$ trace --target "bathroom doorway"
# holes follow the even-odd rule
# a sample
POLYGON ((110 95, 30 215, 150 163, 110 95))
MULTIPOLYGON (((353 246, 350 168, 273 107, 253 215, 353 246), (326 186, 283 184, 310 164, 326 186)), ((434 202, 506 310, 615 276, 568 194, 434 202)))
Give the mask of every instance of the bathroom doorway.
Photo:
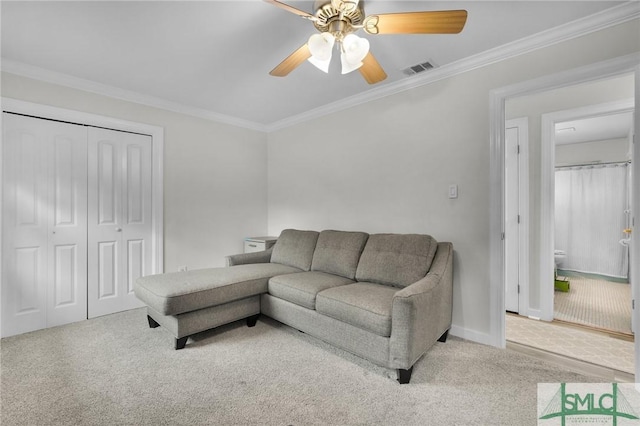
MULTIPOLYGON (((626 109, 632 113, 635 102, 635 73, 631 72, 543 91, 532 91, 528 94, 505 98, 504 122, 514 119, 527 118, 529 125, 529 165, 531 172, 530 183, 529 210, 519 212, 529 219, 526 231, 530 235, 528 263, 529 269, 525 298, 520 297, 519 315, 504 314, 507 345, 520 338, 513 333, 520 333, 525 346, 541 349, 547 353, 557 353, 570 358, 579 359, 597 346, 599 354, 612 344, 606 343, 600 345, 590 336, 585 337, 582 353, 562 353, 568 349, 561 338, 554 347, 544 347, 553 337, 562 334, 557 331, 549 331, 543 339, 535 339, 544 334, 535 327, 543 326, 556 330, 567 325, 554 319, 555 226, 553 209, 555 202, 555 136, 556 124, 564 124, 579 117, 560 114, 556 112, 570 111, 583 113, 582 118, 613 114, 614 110, 626 109), (602 105, 609 107, 607 111, 598 110, 602 105)), ((634 358, 633 337, 622 339, 618 336, 613 336, 617 344, 624 345, 624 349, 617 349, 611 355, 625 358, 616 360, 615 365, 627 365, 626 372, 633 372, 634 358)), ((571 273, 563 269, 561 278, 577 281, 577 277, 565 277, 571 273)), ((623 236, 624 227, 618 230, 620 235, 614 242, 624 249, 618 242, 623 236)), ((590 358, 585 361, 591 364, 600 364, 597 359, 590 358)), ((607 158, 603 157, 591 161, 608 162, 607 158)), ((505 179, 505 195, 508 191, 509 181, 505 179)), ((600 333, 605 338, 612 337, 610 333, 600 333)), ((625 154, 629 153, 628 139, 625 154)), ((638 166, 629 164, 629 170, 638 166)), ((626 302, 630 307, 631 297, 626 302)), ((624 158, 621 162, 633 160, 624 158)), ((634 274, 632 269, 626 275, 634 274)), ((509 258, 505 252, 505 261, 509 258)))
POLYGON ((553 320, 629 336, 633 335, 632 318, 633 299, 629 277, 631 266, 629 260, 631 221, 631 197, 633 193, 632 169, 633 151, 633 101, 624 101, 561 112, 561 116, 568 119, 561 121, 554 120, 553 143, 555 147, 554 196, 554 275, 553 320))

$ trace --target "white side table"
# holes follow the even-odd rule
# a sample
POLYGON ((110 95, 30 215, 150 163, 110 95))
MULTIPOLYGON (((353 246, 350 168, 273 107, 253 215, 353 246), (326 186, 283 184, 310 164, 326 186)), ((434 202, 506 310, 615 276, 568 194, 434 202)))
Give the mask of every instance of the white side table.
POLYGON ((262 251, 266 250, 272 247, 277 241, 277 237, 271 237, 267 236, 265 237, 249 237, 244 240, 244 253, 248 253, 262 251))

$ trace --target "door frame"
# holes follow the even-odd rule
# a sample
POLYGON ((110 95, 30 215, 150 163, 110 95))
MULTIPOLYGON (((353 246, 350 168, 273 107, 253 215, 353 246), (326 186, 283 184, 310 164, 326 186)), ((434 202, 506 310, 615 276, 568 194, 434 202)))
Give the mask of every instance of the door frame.
MULTIPOLYGON (((543 190, 541 196, 540 251, 540 277, 553 276, 554 266, 555 219, 555 124, 562 122, 611 114, 629 112, 634 111, 634 98, 623 100, 593 105, 543 114, 541 118, 541 183, 543 190)), ((540 319, 547 321, 552 321, 554 317, 554 286, 551 279, 540 281, 540 319)), ((637 280, 631 280, 632 292, 637 284, 637 280)), ((633 188, 636 182, 631 182, 633 188)))
MULTIPOLYGON (((164 236, 163 203, 164 137, 164 128, 156 126, 110 117, 24 101, 5 97, 1 97, 2 112, 6 112, 59 121, 123 131, 148 135, 152 137, 152 239, 151 243, 152 257, 151 274, 164 273, 164 236)), ((0 189, 2 186, 2 177, 0 173, 0 189)), ((0 145, 0 158, 2 158, 2 149, 0 145)))
MULTIPOLYGON (((509 99, 578 84, 631 73, 635 73, 635 103, 640 102, 640 52, 623 56, 523 82, 491 90, 489 96, 490 124, 490 233, 489 237, 490 247, 490 310, 489 314, 490 326, 489 340, 492 345, 501 348, 506 348, 505 327, 505 311, 504 242, 503 238, 504 226, 504 154, 505 122, 505 101, 509 99)), ((635 340, 635 370, 640 372, 640 339, 635 340)), ((634 187, 640 187, 640 161, 634 161, 634 187)), ((640 233, 635 227, 632 236, 632 246, 640 247, 640 233)), ((636 105, 634 119, 635 129, 640 129, 640 110, 636 105)), ((634 215, 640 214, 640 196, 633 201, 634 215)), ((640 158, 640 144, 634 142, 634 159, 640 158)), ((640 265, 640 250, 634 250, 632 261, 640 265)), ((635 310, 636 321, 640 316, 640 310, 635 310)), ((640 277, 631 277, 636 280, 640 277)))
MULTIPOLYGON (((517 158, 518 166, 518 182, 516 183, 518 192, 518 210, 520 218, 518 229, 518 283, 519 287, 518 300, 518 313, 521 315, 531 316, 529 304, 529 246, 529 146, 528 117, 513 118, 505 121, 505 129, 517 127, 519 131, 518 136, 519 154, 517 158)), ((505 196, 509 193, 507 186, 513 183, 505 180, 505 196)), ((505 245, 510 236, 505 232, 505 245)), ((505 262, 505 277, 508 265, 505 262)), ((505 197, 505 209, 507 200, 505 197)))

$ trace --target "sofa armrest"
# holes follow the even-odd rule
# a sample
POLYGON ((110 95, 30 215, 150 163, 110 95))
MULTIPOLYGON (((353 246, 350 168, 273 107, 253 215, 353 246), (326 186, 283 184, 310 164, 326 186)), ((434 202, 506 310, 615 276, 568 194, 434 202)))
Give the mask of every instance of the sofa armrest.
POLYGON ((269 263, 271 259, 271 255, 274 247, 272 247, 264 251, 263 251, 226 256, 226 266, 232 266, 245 264, 264 263, 269 263))
POLYGON ((452 315, 453 257, 453 248, 451 243, 438 243, 438 248, 430 270, 424 278, 398 291, 394 296, 392 310, 392 327, 390 339, 390 363, 393 368, 408 369, 451 327, 452 315))

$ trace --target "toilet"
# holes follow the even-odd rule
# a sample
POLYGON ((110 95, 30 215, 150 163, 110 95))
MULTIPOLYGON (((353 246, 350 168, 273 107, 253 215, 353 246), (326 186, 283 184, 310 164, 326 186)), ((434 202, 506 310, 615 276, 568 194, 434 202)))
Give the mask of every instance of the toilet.
POLYGON ((566 259, 566 252, 562 250, 554 250, 554 256, 556 268, 561 269, 563 264, 566 259))

